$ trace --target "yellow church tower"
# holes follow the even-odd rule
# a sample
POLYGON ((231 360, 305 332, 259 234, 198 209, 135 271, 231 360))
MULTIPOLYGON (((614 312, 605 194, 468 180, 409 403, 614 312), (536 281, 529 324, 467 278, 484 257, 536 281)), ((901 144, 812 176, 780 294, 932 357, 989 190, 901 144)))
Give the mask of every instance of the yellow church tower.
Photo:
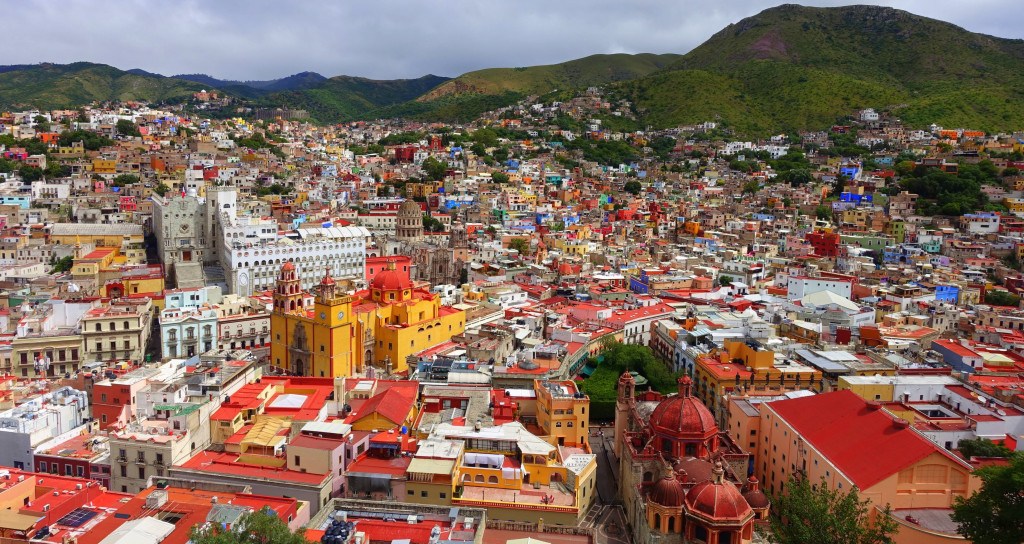
POLYGON ((355 321, 351 310, 352 298, 338 290, 338 284, 327 271, 319 286, 319 290, 311 307, 305 303, 306 295, 301 288, 301 280, 294 264, 287 261, 281 268, 273 295, 274 308, 271 317, 271 365, 292 375, 320 377, 339 377, 350 376, 361 370, 362 364, 355 321))

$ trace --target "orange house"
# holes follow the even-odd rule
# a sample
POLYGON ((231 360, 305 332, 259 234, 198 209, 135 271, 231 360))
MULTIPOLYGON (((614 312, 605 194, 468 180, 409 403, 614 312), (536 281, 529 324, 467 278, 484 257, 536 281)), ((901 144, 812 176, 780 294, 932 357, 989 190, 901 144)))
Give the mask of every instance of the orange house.
POLYGON ((970 464, 927 439, 911 427, 909 423, 884 411, 879 404, 867 402, 849 389, 806 397, 763 403, 760 412, 759 437, 755 451, 755 474, 771 493, 783 493, 790 475, 799 475, 841 491, 856 488, 861 498, 870 500, 875 507, 872 515, 881 515, 881 507, 890 506, 900 529, 894 539, 897 544, 931 544, 963 542, 948 517, 955 498, 968 496, 980 487, 980 480, 974 476, 970 464))

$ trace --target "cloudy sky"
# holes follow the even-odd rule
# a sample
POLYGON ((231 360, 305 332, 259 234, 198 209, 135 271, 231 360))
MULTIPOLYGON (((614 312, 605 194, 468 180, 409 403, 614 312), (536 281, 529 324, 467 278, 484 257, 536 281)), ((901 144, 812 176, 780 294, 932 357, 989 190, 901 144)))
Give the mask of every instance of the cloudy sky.
MULTIPOLYGON (((139 68, 163 74, 204 73, 227 79, 270 79, 308 70, 330 76, 344 74, 383 79, 417 77, 430 73, 451 76, 486 67, 550 64, 598 53, 685 53, 726 25, 778 3, 758 0, 385 0, 357 1, 119 0, 115 1, 47 0, 0 0, 20 13, 21 23, 6 26, 0 41, 6 42, 0 64, 88 61, 110 64, 123 69, 139 68)), ((1024 38, 1024 3, 1019 0, 895 0, 874 2, 953 23, 975 32, 1010 38, 1024 38)), ((851 2, 808 1, 803 3, 828 7, 851 2)))

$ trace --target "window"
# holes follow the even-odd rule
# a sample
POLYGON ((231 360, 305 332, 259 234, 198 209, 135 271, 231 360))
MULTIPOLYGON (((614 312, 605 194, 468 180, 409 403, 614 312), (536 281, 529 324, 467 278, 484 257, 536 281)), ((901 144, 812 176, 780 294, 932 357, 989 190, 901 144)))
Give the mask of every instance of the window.
POLYGON ((423 498, 429 497, 428 496, 428 492, 424 490, 420 492, 420 496, 423 498))
POLYGON ((301 457, 297 455, 295 456, 294 457, 294 464, 297 465, 301 465, 300 458, 301 457))
POLYGON ((410 489, 407 490, 407 495, 412 496, 414 495, 414 490, 410 489))
POLYGON ((127 467, 123 465, 121 466, 120 467, 120 475, 123 479, 127 477, 127 467))
POLYGON ((141 467, 138 469, 139 479, 145 480, 146 476, 145 467, 141 467))
POLYGON ((439 498, 444 499, 446 498, 446 493, 444 492, 440 492, 439 494, 439 498))
POLYGON ((45 473, 47 470, 47 466, 48 466, 47 462, 44 461, 39 463, 39 471, 45 473))

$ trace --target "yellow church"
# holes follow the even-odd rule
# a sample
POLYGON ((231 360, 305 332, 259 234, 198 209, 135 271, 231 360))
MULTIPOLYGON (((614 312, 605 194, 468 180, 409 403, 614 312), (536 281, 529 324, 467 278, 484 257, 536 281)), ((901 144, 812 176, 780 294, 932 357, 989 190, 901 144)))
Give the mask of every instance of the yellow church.
POLYGON ((439 294, 429 292, 428 288, 414 284, 405 273, 398 271, 395 262, 387 262, 387 268, 379 272, 372 278, 369 289, 354 293, 353 309, 361 326, 369 331, 363 357, 368 363, 392 373, 400 374, 408 370, 407 357, 443 343, 464 332, 466 316, 465 311, 441 305, 439 294))
POLYGON ((271 366, 297 376, 336 377, 350 376, 361 369, 362 363, 358 346, 358 337, 351 310, 352 298, 346 294, 337 292, 337 284, 328 272, 322 280, 318 292, 311 305, 301 286, 301 280, 293 262, 286 262, 281 268, 273 294, 273 311, 271 315, 271 366))
POLYGON ((407 357, 443 343, 464 332, 466 315, 464 311, 441 305, 439 295, 415 284, 391 262, 371 280, 369 288, 350 295, 344 293, 329 273, 322 279, 315 297, 311 298, 302 289, 299 274, 294 264, 289 261, 282 266, 273 294, 271 365, 292 375, 324 377, 342 377, 364 372, 367 364, 397 375, 408 371, 407 357))

